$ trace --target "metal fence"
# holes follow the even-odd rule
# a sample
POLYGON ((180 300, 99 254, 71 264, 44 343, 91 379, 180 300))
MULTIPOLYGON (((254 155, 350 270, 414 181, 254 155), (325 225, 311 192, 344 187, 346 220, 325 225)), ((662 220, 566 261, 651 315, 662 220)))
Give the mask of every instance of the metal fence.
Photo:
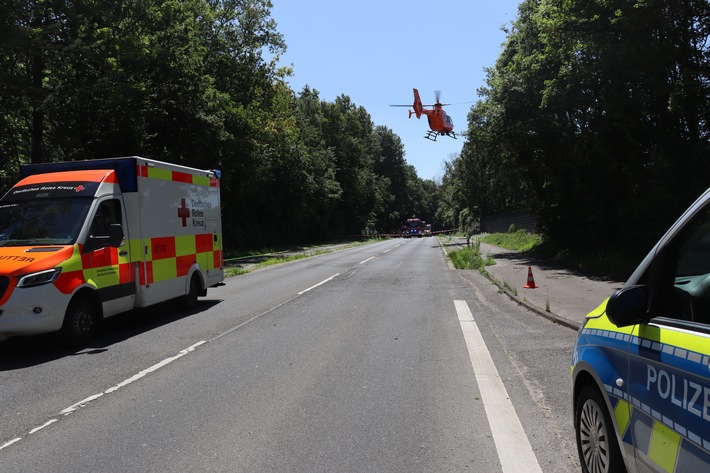
POLYGON ((515 229, 523 229, 535 234, 537 227, 538 222, 537 217, 528 211, 521 210, 519 211, 513 211, 503 212, 495 215, 485 216, 481 218, 481 232, 486 233, 507 233, 511 225, 515 225, 515 229))

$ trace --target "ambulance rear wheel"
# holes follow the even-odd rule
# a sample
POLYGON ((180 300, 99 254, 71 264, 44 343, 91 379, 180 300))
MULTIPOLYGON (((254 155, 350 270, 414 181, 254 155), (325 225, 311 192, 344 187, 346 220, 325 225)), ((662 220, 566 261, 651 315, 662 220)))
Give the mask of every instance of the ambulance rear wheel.
POLYGON ((599 391, 594 385, 587 384, 580 391, 575 408, 575 429, 578 452, 583 472, 588 473, 627 473, 623 461, 612 421, 603 398, 599 391))
POLYGON ((187 307, 192 307, 196 305, 199 293, 201 289, 200 282, 197 275, 193 274, 191 278, 190 283, 187 294, 185 294, 184 298, 184 302, 187 307))
POLYGON ((97 331, 98 323, 98 315, 93 304, 85 298, 80 298, 72 301, 67 309, 61 333, 61 337, 66 344, 73 345, 81 345, 91 340, 97 331))

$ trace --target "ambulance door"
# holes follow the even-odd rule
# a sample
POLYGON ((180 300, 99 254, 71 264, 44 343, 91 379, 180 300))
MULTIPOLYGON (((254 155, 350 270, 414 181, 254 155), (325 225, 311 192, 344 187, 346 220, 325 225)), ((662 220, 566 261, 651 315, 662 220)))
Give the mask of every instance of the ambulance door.
POLYGON ((88 269, 89 276, 93 285, 97 288, 98 294, 103 306, 104 318, 133 308, 135 297, 135 278, 130 257, 130 246, 128 242, 127 226, 124 221, 121 199, 111 198, 100 202, 93 217, 89 232, 91 241, 95 242, 84 256, 85 265, 84 270, 86 275, 88 269), (119 247, 112 247, 108 244, 111 225, 120 224, 123 229, 124 238, 119 247))
POLYGON ((657 255, 648 272, 647 285, 650 315, 654 316, 649 322, 636 327, 630 349, 629 403, 632 407, 630 423, 639 472, 705 472, 710 461, 710 370, 710 214, 707 207, 683 226, 681 231, 657 255))

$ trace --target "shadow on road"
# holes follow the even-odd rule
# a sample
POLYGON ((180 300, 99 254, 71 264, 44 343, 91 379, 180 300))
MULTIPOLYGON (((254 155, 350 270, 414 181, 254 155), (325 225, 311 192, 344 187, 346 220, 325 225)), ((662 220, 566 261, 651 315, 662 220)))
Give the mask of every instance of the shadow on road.
POLYGON ((169 324, 176 321, 210 309, 221 301, 217 300, 203 299, 198 301, 195 307, 187 309, 183 307, 179 301, 170 301, 143 309, 136 309, 126 313, 117 315, 103 321, 95 338, 89 343, 90 349, 86 347, 67 347, 61 342, 57 333, 23 337, 13 337, 0 343, 0 372, 25 368, 45 363, 68 356, 81 356, 97 354, 107 351, 110 346, 135 336, 169 324))

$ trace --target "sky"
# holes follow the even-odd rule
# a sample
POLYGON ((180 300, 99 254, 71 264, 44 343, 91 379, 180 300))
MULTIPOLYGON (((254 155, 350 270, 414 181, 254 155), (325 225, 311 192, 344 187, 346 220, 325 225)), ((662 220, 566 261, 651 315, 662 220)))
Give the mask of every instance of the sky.
POLYGON ((415 0, 272 0, 271 16, 277 23, 277 31, 283 35, 288 50, 280 57, 280 66, 293 66, 294 74, 287 82, 297 94, 307 85, 318 91, 321 100, 332 102, 340 95, 347 95, 355 105, 365 107, 375 125, 386 126, 402 139, 407 163, 414 166, 420 178, 440 180, 444 173, 444 164, 459 154, 466 138, 460 136, 456 140, 442 135, 434 142, 424 139, 428 124, 425 116, 408 118, 408 108, 390 107, 390 104, 411 104, 413 100, 412 88, 418 88, 424 104, 434 104, 436 90, 441 90, 441 102, 452 104, 445 108, 455 124, 454 131, 466 131, 468 110, 479 98, 477 90, 486 85, 485 68, 493 67, 507 37, 502 29, 510 26, 517 16, 519 0, 451 0, 442 2, 415 0))

